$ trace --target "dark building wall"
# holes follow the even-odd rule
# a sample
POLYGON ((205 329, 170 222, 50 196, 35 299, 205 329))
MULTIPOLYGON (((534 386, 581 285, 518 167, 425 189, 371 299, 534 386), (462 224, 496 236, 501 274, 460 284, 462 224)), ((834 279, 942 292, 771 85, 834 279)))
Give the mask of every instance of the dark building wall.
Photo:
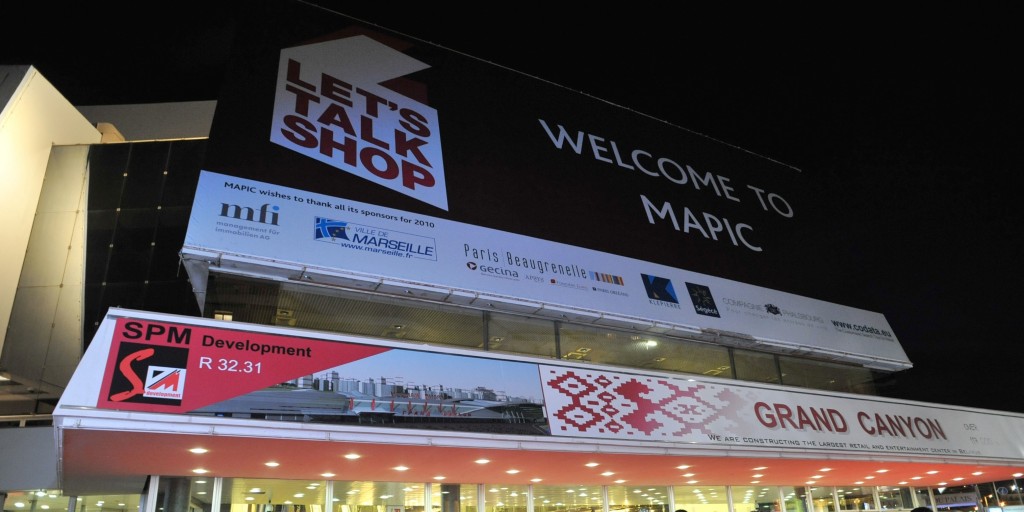
POLYGON ((207 144, 205 139, 93 145, 90 149, 84 314, 84 340, 88 344, 110 306, 196 316, 201 313, 184 268, 180 266, 178 254, 183 245, 196 186, 207 144))

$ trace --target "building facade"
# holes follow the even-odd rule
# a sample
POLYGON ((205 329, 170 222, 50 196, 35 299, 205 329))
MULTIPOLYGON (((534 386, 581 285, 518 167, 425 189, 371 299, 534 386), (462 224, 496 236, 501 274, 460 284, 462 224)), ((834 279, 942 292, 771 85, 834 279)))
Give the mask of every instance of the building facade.
POLYGON ((0 371, 10 389, 4 433, 3 510, 93 510, 496 511, 816 511, 912 509, 1024 509, 1018 485, 1024 468, 1024 416, 880 397, 876 387, 887 375, 912 366, 883 315, 788 291, 810 289, 790 266, 799 251, 806 184, 786 166, 563 89, 335 14, 293 5, 289 31, 264 25, 242 31, 208 137, 100 143, 102 136, 31 68, 9 70, 20 86, 5 91, 0 159, 22 179, 4 187, 16 205, 7 224, 29 227, 12 239, 18 272, 5 277, 5 333, 0 371), (77 126, 79 131, 62 140, 55 126, 77 126), (47 112, 26 111, 37 96, 47 112))

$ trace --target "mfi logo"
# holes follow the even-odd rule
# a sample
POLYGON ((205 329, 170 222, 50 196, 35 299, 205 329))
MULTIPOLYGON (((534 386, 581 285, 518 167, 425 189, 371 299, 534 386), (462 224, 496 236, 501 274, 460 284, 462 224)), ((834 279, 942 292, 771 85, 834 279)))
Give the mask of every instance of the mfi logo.
POLYGON ((117 355, 117 367, 111 378, 109 401, 116 402, 141 403, 180 406, 186 383, 186 369, 189 349, 173 347, 122 342, 117 355))
POLYGON ((402 77, 429 68, 427 64, 366 36, 360 35, 282 49, 280 54, 270 141, 304 156, 444 210, 448 207, 437 110, 384 84, 395 84, 402 77))
POLYGON ((251 207, 237 205, 225 203, 221 203, 221 208, 219 216, 233 219, 272 225, 278 225, 279 217, 278 211, 280 207, 267 204, 263 204, 258 210, 251 207))
POLYGON ((678 299, 673 287, 672 283, 669 279, 645 274, 641 274, 643 283, 647 294, 650 299, 669 303, 678 304, 678 299))
POLYGON ((686 286, 696 313, 702 315, 716 317, 720 318, 719 311, 709 288, 705 285, 694 284, 687 282, 686 286))

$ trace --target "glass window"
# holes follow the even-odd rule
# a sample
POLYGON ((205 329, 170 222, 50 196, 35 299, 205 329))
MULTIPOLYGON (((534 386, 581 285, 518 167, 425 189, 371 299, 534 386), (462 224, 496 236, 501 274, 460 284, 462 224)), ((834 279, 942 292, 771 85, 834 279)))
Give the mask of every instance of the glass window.
POLYGON ((806 495, 807 489, 803 487, 784 486, 780 488, 780 493, 784 504, 783 508, 779 509, 779 512, 807 512, 807 506, 806 495))
MULTIPOLYGON (((727 512, 728 500, 725 486, 675 486, 673 489, 676 509, 682 509, 688 512, 727 512)), ((743 509, 737 509, 738 512, 743 509)))
MULTIPOLYGON (((221 499, 221 506, 217 511, 244 512, 323 512, 325 507, 326 482, 321 481, 245 478, 224 478, 221 499)), ((187 510, 176 508, 165 508, 162 510, 187 510)), ((161 485, 165 477, 161 477, 161 485)))
POLYGON ((528 492, 528 487, 524 485, 489 485, 485 487, 484 498, 485 502, 480 512, 526 512, 529 493, 528 492))
MULTIPOLYGON (((534 512, 590 512, 603 509, 602 490, 601 486, 562 486, 534 485, 533 490, 534 512)), ((488 486, 486 497, 489 506, 496 486, 488 486)), ((495 509, 488 508, 489 512, 495 509)))
POLYGON ((811 502, 813 507, 813 512, 836 512, 836 506, 832 487, 810 487, 809 489, 811 502))
POLYGON ((996 494, 998 498, 998 506, 1003 508, 1003 512, 1020 512, 1024 511, 1024 501, 1022 501, 1022 496, 1020 488, 1015 480, 1003 480, 994 483, 996 494))
POLYGON ((558 357, 555 340, 555 323, 550 320, 536 319, 500 313, 492 312, 488 314, 487 334, 488 338, 487 345, 488 350, 554 358, 558 357))
POLYGON ((861 486, 845 486, 836 488, 838 502, 840 510, 877 510, 874 501, 874 490, 873 486, 861 486))
POLYGON ((609 510, 628 512, 669 512, 668 503, 667 488, 662 486, 626 486, 614 485, 608 487, 609 510))
POLYGON ((740 380, 776 384, 780 383, 779 371, 776 362, 775 356, 771 354, 750 351, 739 349, 733 349, 736 378, 740 380))
POLYGON ((778 505, 778 491, 776 487, 760 486, 731 485, 734 512, 779 512, 778 505))
POLYGON ((807 360, 786 356, 778 356, 780 368, 782 373, 782 384, 809 388, 867 394, 876 394, 873 381, 873 375, 871 371, 865 368, 820 361, 807 360))
POLYGON ((879 509, 883 510, 904 509, 910 509, 914 508, 910 498, 910 489, 906 487, 891 487, 883 486, 878 488, 879 509))
POLYGON ((559 332, 562 359, 583 361, 638 368, 732 377, 728 351, 725 347, 720 347, 633 332, 621 332, 589 326, 563 324, 559 332))

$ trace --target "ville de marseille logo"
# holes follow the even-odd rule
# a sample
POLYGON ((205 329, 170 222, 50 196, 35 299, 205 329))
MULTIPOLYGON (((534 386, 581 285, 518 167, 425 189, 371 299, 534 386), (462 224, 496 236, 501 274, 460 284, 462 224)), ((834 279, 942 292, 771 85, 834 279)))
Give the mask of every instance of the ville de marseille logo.
POLYGON ((122 342, 118 350, 116 367, 111 378, 109 400, 115 402, 141 403, 180 406, 185 388, 187 370, 188 348, 171 347, 122 342))

